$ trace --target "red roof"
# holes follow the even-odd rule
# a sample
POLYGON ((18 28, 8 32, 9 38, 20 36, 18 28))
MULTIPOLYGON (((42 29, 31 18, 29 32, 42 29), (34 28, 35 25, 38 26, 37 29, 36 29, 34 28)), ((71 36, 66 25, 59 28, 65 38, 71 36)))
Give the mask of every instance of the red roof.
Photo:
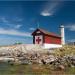
POLYGON ((38 30, 47 35, 58 37, 62 38, 61 37, 61 36, 54 33, 52 33, 40 28, 38 28, 31 34, 34 35, 38 30))

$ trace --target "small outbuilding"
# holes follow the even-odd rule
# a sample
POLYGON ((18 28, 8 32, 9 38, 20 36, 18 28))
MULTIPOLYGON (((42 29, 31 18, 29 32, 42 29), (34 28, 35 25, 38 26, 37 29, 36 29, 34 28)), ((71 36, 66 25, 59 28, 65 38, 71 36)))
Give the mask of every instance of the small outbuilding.
POLYGON ((61 43, 61 36, 54 33, 52 33, 40 28, 38 28, 32 33, 33 39, 33 44, 39 44, 43 46, 45 48, 52 48, 61 47, 62 46, 61 43))

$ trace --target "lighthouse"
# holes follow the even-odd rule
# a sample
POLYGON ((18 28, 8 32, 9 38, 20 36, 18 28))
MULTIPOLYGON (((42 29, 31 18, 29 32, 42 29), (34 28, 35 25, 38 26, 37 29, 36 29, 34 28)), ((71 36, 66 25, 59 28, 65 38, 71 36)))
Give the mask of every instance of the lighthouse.
POLYGON ((61 40, 61 44, 64 45, 65 43, 65 35, 64 31, 64 27, 61 23, 60 30, 61 40))

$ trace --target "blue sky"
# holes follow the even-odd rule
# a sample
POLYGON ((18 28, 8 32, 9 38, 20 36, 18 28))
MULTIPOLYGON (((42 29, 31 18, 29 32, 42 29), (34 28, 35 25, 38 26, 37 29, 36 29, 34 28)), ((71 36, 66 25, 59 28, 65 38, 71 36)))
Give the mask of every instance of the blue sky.
POLYGON ((60 34, 60 30, 59 27, 62 23, 65 27, 65 34, 66 42, 69 41, 75 41, 75 1, 54 1, 50 0, 52 1, 0 1, 0 45, 5 45, 14 44, 16 42, 28 43, 32 43, 32 38, 31 34, 37 27, 39 23, 39 27, 44 29, 50 32, 54 32, 55 33, 60 34))

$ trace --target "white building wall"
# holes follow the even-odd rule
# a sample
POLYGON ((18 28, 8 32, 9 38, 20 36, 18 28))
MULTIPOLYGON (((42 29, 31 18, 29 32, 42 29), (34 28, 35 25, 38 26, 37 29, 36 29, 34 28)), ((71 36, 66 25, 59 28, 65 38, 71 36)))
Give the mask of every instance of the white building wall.
POLYGON ((58 48, 62 47, 62 45, 56 44, 46 44, 46 42, 43 46, 43 48, 47 49, 54 48, 58 48))

